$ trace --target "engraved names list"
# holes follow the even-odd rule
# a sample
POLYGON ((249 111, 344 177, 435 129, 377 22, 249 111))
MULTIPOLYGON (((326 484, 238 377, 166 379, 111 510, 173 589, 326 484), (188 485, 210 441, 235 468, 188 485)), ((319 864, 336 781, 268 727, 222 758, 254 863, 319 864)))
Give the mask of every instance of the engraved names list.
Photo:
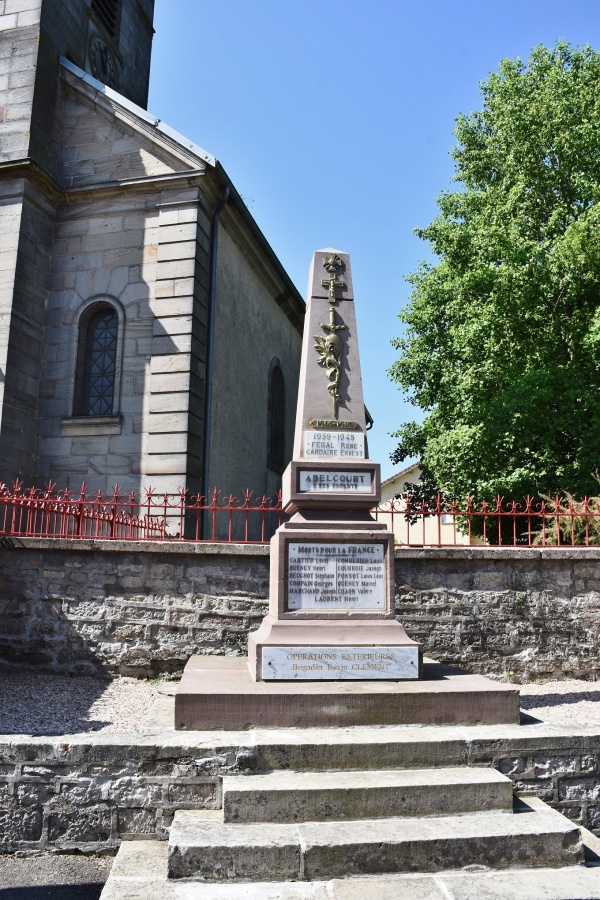
POLYGON ((288 609, 369 609, 380 610, 385 608, 384 545, 375 543, 301 543, 289 542, 288 547, 288 609))

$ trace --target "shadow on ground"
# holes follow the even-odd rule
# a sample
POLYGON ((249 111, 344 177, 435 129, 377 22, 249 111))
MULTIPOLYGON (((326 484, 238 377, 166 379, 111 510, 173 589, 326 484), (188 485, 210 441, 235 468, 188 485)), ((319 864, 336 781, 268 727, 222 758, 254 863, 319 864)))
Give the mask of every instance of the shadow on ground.
POLYGON ((98 730, 111 722, 89 719, 89 708, 100 697, 110 684, 110 680, 87 676, 72 676, 20 669, 16 671, 0 668, 0 734, 25 734, 51 736, 98 730))
POLYGON ((520 705, 522 709, 527 710, 546 707, 580 703, 585 701, 600 702, 600 690, 596 689, 592 689, 588 691, 566 693, 546 694, 542 693, 538 694, 520 695, 520 705))
POLYGON ((98 900, 101 894, 104 883, 73 885, 30 886, 0 889, 0 900, 98 900))
POLYGON ((98 900, 109 874, 113 859, 109 857, 89 857, 81 855, 62 855, 46 853, 39 856, 23 858, 8 855, 0 857, 0 900, 98 900))

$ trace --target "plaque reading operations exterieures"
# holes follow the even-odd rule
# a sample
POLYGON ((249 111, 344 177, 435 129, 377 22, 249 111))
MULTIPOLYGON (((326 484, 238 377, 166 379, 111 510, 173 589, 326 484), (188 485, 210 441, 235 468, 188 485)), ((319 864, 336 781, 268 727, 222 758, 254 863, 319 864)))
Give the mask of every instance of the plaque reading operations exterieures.
POLYGON ((418 671, 419 659, 418 647, 411 648, 385 647, 366 647, 350 646, 346 647, 326 646, 315 647, 297 646, 271 647, 263 649, 263 679, 268 680, 351 680, 396 679, 415 678, 418 671))
POLYGON ((340 432, 315 430, 315 431, 304 431, 304 453, 307 458, 329 458, 352 459, 365 459, 365 449, 364 434, 360 432, 340 432))
POLYGON ((372 473, 367 471, 356 472, 344 471, 308 470, 301 469, 299 473, 299 492, 329 492, 372 493, 372 473))
POLYGON ((384 544, 370 543, 301 543, 289 542, 288 547, 288 595, 287 606, 288 610, 309 609, 338 609, 342 610, 361 609, 383 610, 385 605, 384 544))

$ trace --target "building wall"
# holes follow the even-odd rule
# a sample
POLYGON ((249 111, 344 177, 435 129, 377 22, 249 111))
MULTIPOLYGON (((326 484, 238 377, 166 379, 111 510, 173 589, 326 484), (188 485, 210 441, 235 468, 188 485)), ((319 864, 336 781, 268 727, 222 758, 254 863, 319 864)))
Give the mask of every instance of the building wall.
POLYGON ((15 282, 19 240, 23 203, 24 183, 23 179, 13 178, 0 182, 0 410, 3 406, 4 400, 12 304, 15 282))
MULTIPOLYGON (((40 484, 50 479, 76 491, 84 481, 91 489, 111 492, 117 482, 124 491, 153 490, 174 493, 184 487, 192 497, 202 491, 208 305, 212 217, 228 180, 214 158, 68 64, 59 65, 59 53, 89 70, 90 0, 0 0, 0 148, 16 167, 0 190, 1 215, 8 229, 0 253, 0 324, 1 411, 0 478, 40 484), (75 416, 74 399, 81 312, 97 301, 113 304, 120 318, 120 362, 112 417, 75 416)), ((212 464, 208 485, 236 494, 249 487, 258 495, 275 493, 281 477, 267 470, 268 373, 275 356, 283 363, 288 402, 288 440, 290 444, 300 350, 301 302, 231 185, 231 203, 223 212, 218 261, 216 300, 212 464)), ((118 90, 138 103, 146 103, 153 0, 124 0, 119 36, 122 67, 118 90)))
POLYGON ((39 48, 39 38, 42 0, 4 0, 0 5, 0 160, 5 162, 28 157, 32 120, 33 101, 39 48))
POLYGON ((414 547, 421 546, 451 545, 464 546, 469 545, 469 535, 461 532, 451 514, 445 514, 438 520, 438 516, 421 516, 408 518, 401 512, 404 502, 401 496, 406 493, 409 485, 415 485, 421 478, 421 467, 416 464, 382 483, 381 492, 381 504, 384 511, 377 514, 378 521, 382 522, 395 534, 395 544, 414 547))
POLYGON ((36 476, 51 476, 62 485, 78 487, 84 479, 92 488, 110 492, 117 480, 124 490, 139 490, 144 483, 162 491, 176 492, 200 464, 202 419, 193 398, 203 390, 204 360, 202 352, 206 285, 197 276, 196 257, 206 253, 207 240, 203 229, 197 188, 140 191, 62 205, 58 211, 52 259, 52 278, 45 343, 44 394, 40 404, 40 431, 36 476), (115 398, 114 421, 72 418, 79 315, 88 302, 105 297, 116 302, 122 311, 122 358, 119 397, 115 398))
POLYGON ((36 479, 52 477, 62 485, 77 489, 84 480, 93 488, 109 492, 117 481, 124 490, 140 490, 143 483, 161 491, 176 492, 200 466, 202 449, 199 437, 202 425, 193 399, 203 390, 204 366, 203 352, 206 299, 208 221, 200 206, 201 192, 189 177, 178 182, 177 171, 185 165, 152 142, 149 136, 118 120, 110 103, 93 104, 93 92, 83 96, 72 88, 73 77, 65 73, 60 181, 70 195, 58 204, 51 265, 51 279, 44 356, 44 390, 40 405, 40 436, 37 449, 36 479), (120 331, 121 362, 118 394, 115 398, 113 420, 73 417, 73 409, 79 318, 86 305, 100 298, 113 303, 122 316, 120 331), (139 186, 119 189, 116 179, 140 180, 139 186))
MULTIPOLYGON (((90 17, 91 0, 1 0, 0 5, 0 160, 16 160, 31 156, 51 174, 55 174, 57 165, 58 122, 56 104, 59 75, 58 55, 68 57, 83 69, 91 72, 88 54, 89 39, 98 29, 90 17)), ((119 40, 113 44, 119 60, 118 83, 115 88, 141 107, 145 107, 147 100, 152 37, 153 0, 124 0, 119 40)))
POLYGON ((253 489, 255 497, 272 496, 281 485, 281 476, 267 469, 268 380, 271 362, 275 356, 281 361, 285 384, 286 410, 286 460, 291 459, 302 338, 301 331, 289 319, 275 300, 283 289, 273 281, 269 281, 240 245, 242 238, 232 234, 226 224, 219 227, 213 382, 211 448, 238 448, 234 453, 212 452, 208 488, 218 487, 234 493, 243 500, 244 489, 253 489))
POLYGON ((142 465, 146 483, 160 490, 172 493, 185 486, 192 494, 199 491, 203 456, 204 398, 210 226, 198 188, 191 190, 181 190, 177 196, 165 198, 160 207, 155 289, 150 306, 153 317, 152 353, 148 378, 149 400, 147 424, 148 438, 142 465))
POLYGON ((3 461, 6 481, 19 478, 31 483, 35 457, 46 300, 47 296, 54 213, 53 205, 35 185, 24 179, 19 179, 21 213, 17 230, 6 237, 9 245, 17 240, 17 252, 14 258, 14 278, 11 292, 6 295, 6 312, 4 338, 6 344, 0 437, 0 457, 3 461))

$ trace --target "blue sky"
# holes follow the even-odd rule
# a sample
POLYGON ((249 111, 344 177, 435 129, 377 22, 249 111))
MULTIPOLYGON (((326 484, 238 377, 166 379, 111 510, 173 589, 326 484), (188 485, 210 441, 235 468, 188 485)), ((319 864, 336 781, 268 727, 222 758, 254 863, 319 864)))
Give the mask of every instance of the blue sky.
POLYGON ((454 143, 453 128, 457 114, 482 107, 478 83, 506 57, 528 57, 531 48, 540 43, 552 45, 559 39, 600 48, 600 3, 596 0, 478 0, 432 0, 420 3, 403 0, 303 0, 299 3, 271 0, 156 0, 155 30, 149 109, 219 159, 303 296, 313 250, 329 246, 351 253, 366 404, 376 421, 369 440, 370 456, 381 463, 384 479, 395 471, 388 457, 396 442, 388 433, 419 414, 388 379, 387 370, 397 355, 389 341, 400 333, 398 314, 410 294, 404 278, 429 251, 413 234, 413 228, 428 224, 436 214, 435 198, 449 183, 453 170, 449 152, 454 143))

